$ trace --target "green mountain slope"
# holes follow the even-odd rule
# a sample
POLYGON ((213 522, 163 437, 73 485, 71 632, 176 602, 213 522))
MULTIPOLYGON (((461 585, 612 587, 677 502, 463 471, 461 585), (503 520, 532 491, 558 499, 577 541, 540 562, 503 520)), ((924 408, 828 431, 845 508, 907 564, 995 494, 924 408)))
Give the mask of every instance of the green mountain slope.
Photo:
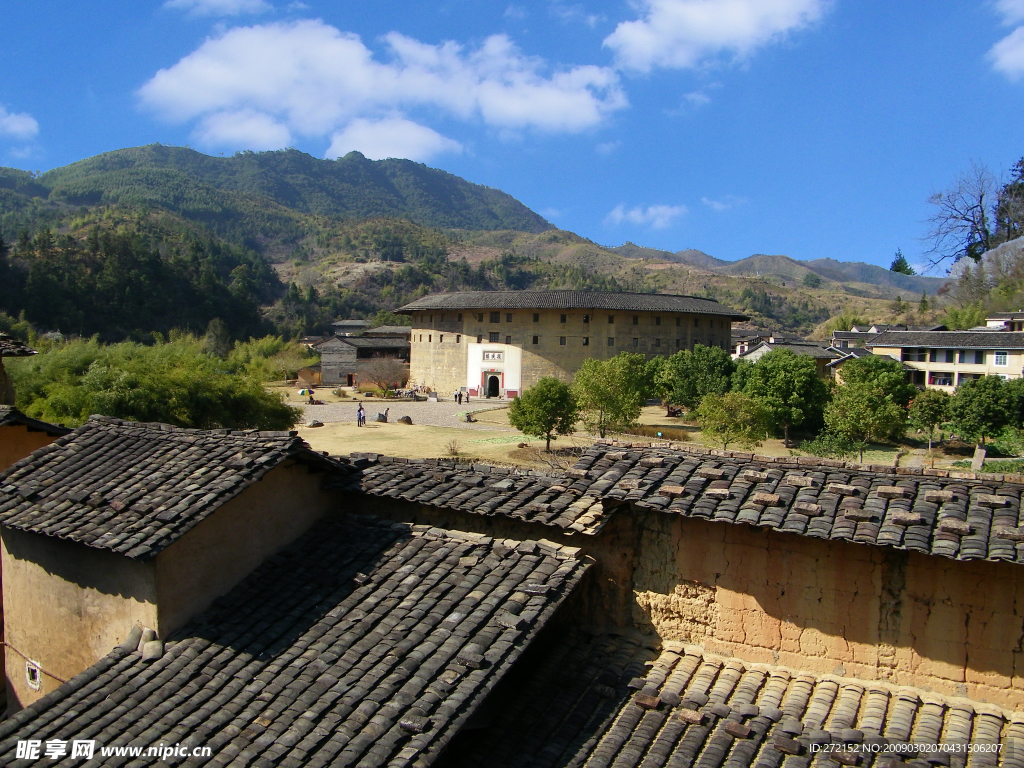
POLYGON ((12 169, 0 169, 0 189, 7 191, 0 227, 7 231, 58 216, 60 207, 111 205, 164 209, 209 226, 215 233, 240 243, 248 239, 253 246, 279 238, 294 239, 304 227, 302 217, 328 217, 334 219, 398 218, 441 229, 545 231, 553 225, 507 194, 407 160, 370 161, 355 151, 335 161, 318 159, 296 150, 239 153, 229 158, 207 156, 187 148, 152 145, 105 153, 46 173, 37 178, 12 169))

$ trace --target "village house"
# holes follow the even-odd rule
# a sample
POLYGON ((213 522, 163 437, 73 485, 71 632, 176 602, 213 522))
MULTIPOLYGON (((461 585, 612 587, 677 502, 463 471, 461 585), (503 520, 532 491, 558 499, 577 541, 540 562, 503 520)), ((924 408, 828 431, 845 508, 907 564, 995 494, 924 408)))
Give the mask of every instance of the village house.
POLYGON ((485 291, 429 295, 396 310, 412 317, 410 382, 441 392, 463 390, 472 396, 513 398, 548 375, 568 382, 587 359, 607 359, 623 352, 641 353, 646 357, 667 356, 699 344, 730 350, 732 322, 749 318, 710 299, 685 296, 575 291, 485 291))
MULTIPOLYGON (((143 636, 139 617, 111 611, 107 653, 74 678, 0 723, 0 763, 10 760, 18 740, 87 737, 108 744, 186 743, 210 748, 217 763, 261 765, 462 766, 808 766, 825 744, 850 765, 875 763, 875 749, 923 766, 969 765, 972 758, 922 751, 918 744, 982 745, 1005 766, 1015 766, 1024 729, 1020 606, 1024 600, 1023 476, 900 469, 808 457, 766 457, 673 444, 648 445, 599 441, 568 470, 542 471, 352 454, 324 467, 333 508, 288 547, 263 560, 226 595, 155 642, 143 636)), ((48 509, 41 480, 61 467, 24 464, 0 477, 0 524, 6 545, 14 522, 48 509)), ((96 535, 76 527, 91 514, 63 516, 57 506, 31 525, 38 539, 96 535)), ((78 436, 78 451, 62 459, 76 466, 104 448, 78 436)), ((107 466, 105 488, 125 488, 126 463, 107 466)), ((42 548, 23 551, 25 572, 53 562, 42 548)), ((211 446, 235 436, 169 431, 211 446)), ((78 615, 59 599, 51 609, 73 627, 78 615)), ((82 540, 63 562, 76 563, 88 549, 82 540)), ((225 540, 215 547, 222 557, 238 548, 225 540)), ((99 501, 115 522, 125 511, 99 501)), ((153 546, 148 536, 118 546, 153 546)), ((293 514, 306 506, 279 500, 293 514)))
POLYGON ((393 359, 408 367, 410 356, 410 343, 407 336, 393 334, 383 335, 371 335, 365 334, 358 336, 336 336, 322 341, 313 347, 321 354, 320 367, 320 383, 325 386, 357 386, 360 382, 360 374, 365 367, 374 360, 393 359))
POLYGON ((936 388, 951 392, 964 381, 989 376, 998 376, 1004 379, 1018 379, 1024 370, 1024 332, 1011 332, 996 330, 971 330, 967 331, 886 331, 866 343, 865 347, 876 355, 885 355, 903 362, 908 371, 912 383, 923 388, 936 388))
POLYGON ((93 417, 88 423, 24 458, 0 476, 0 528, 8 706, 17 708, 33 702, 98 661, 124 639, 134 624, 154 631, 153 640, 163 640, 252 571, 269 556, 299 536, 329 508, 329 498, 321 488, 324 470, 337 468, 332 461, 310 450, 294 433, 212 433, 93 417))
POLYGON ((842 357, 842 353, 826 346, 820 342, 791 339, 782 341, 759 341, 738 357, 739 360, 755 363, 765 355, 774 350, 786 350, 797 356, 812 358, 815 363, 818 375, 823 378, 829 378, 828 364, 842 357))
POLYGON ((38 420, 27 416, 15 407, 7 405, 0 405, 0 472, 38 449, 50 444, 59 437, 68 434, 71 430, 65 427, 38 420))

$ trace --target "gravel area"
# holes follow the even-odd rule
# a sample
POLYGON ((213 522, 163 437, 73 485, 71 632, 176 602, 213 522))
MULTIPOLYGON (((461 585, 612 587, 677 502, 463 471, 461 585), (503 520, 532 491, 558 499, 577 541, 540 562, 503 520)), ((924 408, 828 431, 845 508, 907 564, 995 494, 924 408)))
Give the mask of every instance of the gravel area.
MULTIPOLYGON (((480 410, 488 410, 496 406, 489 403, 477 401, 460 404, 449 401, 434 402, 388 401, 368 399, 361 401, 366 412, 367 423, 372 422, 377 413, 383 413, 385 408, 389 408, 388 421, 394 424, 400 416, 410 416, 413 424, 417 425, 514 432, 513 430, 490 423, 466 423, 464 413, 480 410)), ((331 403, 323 405, 300 405, 304 413, 303 423, 316 419, 326 424, 347 421, 355 423, 358 405, 356 401, 339 403, 331 403)))

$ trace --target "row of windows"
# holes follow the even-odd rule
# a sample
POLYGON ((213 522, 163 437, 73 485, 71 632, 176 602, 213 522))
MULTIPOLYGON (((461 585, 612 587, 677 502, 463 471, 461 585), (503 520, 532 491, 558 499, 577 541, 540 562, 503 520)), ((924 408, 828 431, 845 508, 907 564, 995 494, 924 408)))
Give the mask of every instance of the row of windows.
MULTIPOLYGON (((501 322, 502 313, 498 311, 493 311, 488 314, 490 324, 496 324, 501 322)), ((592 314, 582 314, 582 324, 590 324, 592 314)), ((485 313, 473 313, 474 318, 479 322, 484 322, 485 313)), ((514 313, 504 313, 506 323, 513 322, 514 313)), ((633 326, 639 325, 640 316, 634 314, 631 318, 633 326)), ((654 316, 654 326, 662 326, 662 317, 654 316)), ((568 314, 560 314, 560 323, 568 323, 568 314)), ((540 313, 532 313, 533 322, 540 322, 540 313)), ((607 315, 608 324, 615 324, 615 315, 607 315)), ((682 327, 682 318, 676 316, 675 321, 676 327, 682 327)), ((693 318, 693 327, 700 327, 700 318, 693 318)), ((720 319, 719 328, 726 328, 726 321, 720 319)), ((458 313, 456 322, 462 322, 463 315, 458 313)), ((440 322, 445 322, 446 314, 440 314, 440 322)), ((714 327, 713 320, 708 320, 708 327, 714 327)), ((434 315, 429 315, 429 322, 434 323, 434 315)))
MULTIPOLYGON (((501 333, 491 331, 488 335, 488 343, 501 343, 501 333)), ((680 349, 685 348, 684 340, 676 338, 675 343, 675 348, 680 349)), ((639 347, 640 338, 633 337, 630 345, 635 348, 639 347)), ((653 339, 653 347, 661 348, 663 339, 653 339)), ((532 345, 539 345, 541 336, 533 335, 532 340, 532 345)), ((504 338, 504 344, 512 345, 512 336, 507 334, 504 338)), ((567 346, 567 337, 560 336, 558 345, 567 346)), ((582 346, 590 346, 590 337, 582 337, 582 346)), ((607 346, 615 346, 615 337, 607 337, 607 346)), ((455 339, 456 344, 461 343, 461 335, 456 334, 455 339)), ((432 334, 426 334, 427 343, 432 343, 432 334)), ((439 334, 439 343, 444 343, 444 334, 439 334)), ((482 343, 483 335, 477 335, 477 343, 482 343)), ((424 342, 424 334, 419 334, 419 342, 424 342)), ((671 347, 670 340, 665 340, 665 347, 671 347)), ((714 344, 713 338, 709 343, 714 344)))
MULTIPOLYGON (((985 364, 988 352, 981 350, 964 350, 909 348, 902 350, 901 359, 906 362, 929 362, 971 364, 985 364)), ((1008 366, 1008 350, 995 350, 994 355, 994 366, 1008 366)))

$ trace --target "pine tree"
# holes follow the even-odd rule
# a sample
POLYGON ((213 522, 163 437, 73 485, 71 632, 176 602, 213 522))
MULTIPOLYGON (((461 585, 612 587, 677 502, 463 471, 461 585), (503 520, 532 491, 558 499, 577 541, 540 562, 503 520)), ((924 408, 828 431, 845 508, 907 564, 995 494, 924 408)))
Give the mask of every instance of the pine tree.
POLYGON ((901 249, 897 249, 890 267, 890 271, 907 275, 915 275, 916 273, 902 253, 901 249))

